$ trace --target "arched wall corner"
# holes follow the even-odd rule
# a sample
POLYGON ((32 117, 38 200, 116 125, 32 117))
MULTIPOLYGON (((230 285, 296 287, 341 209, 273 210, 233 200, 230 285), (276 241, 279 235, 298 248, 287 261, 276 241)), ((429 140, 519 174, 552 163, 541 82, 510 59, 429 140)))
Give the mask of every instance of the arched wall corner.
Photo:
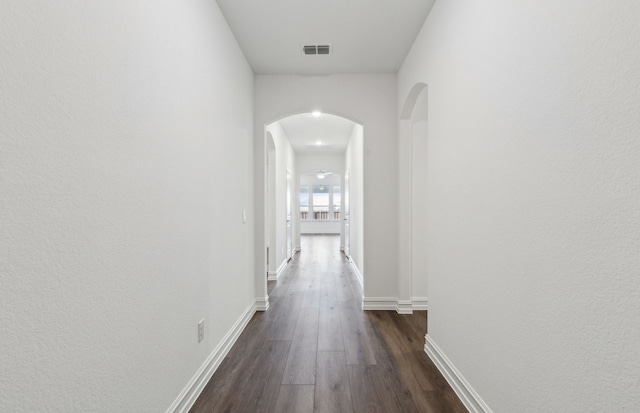
POLYGON ((267 145, 265 146, 267 149, 271 149, 275 150, 275 145, 273 137, 271 133, 272 132, 267 131, 266 130, 265 137, 267 140, 267 145))
POLYGON ((421 94, 424 89, 428 88, 428 85, 426 83, 418 82, 412 87, 405 100, 402 109, 400 113, 400 120, 410 120, 412 114, 418 100, 421 94))

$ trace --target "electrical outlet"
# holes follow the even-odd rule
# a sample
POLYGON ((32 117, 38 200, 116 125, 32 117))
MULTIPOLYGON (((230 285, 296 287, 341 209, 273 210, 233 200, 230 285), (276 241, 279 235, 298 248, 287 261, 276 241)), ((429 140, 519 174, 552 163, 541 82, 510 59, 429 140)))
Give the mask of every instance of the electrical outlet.
POLYGON ((203 319, 199 321, 198 326, 198 341, 199 343, 203 341, 204 339, 204 319, 203 319))

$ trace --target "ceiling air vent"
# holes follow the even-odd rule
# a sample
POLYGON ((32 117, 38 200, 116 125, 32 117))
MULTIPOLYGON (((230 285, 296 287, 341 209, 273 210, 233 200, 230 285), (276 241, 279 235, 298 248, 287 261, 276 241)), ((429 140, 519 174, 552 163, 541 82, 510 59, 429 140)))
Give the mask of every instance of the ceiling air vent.
POLYGON ((318 45, 317 48, 317 54, 322 55, 326 55, 330 54, 330 46, 328 45, 318 45))
POLYGON ((317 54, 317 46, 313 45, 303 45, 303 51, 305 55, 313 55, 317 54))
POLYGON ((323 45, 302 45, 302 50, 305 55, 327 55, 331 54, 331 46, 330 44, 327 44, 323 45))

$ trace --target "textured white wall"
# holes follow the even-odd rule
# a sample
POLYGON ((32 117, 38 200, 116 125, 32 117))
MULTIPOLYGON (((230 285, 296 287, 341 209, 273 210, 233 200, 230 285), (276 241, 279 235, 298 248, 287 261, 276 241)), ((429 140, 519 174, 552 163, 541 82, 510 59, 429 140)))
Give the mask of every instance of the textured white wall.
POLYGON ((98 2, 71 0, 63 2, 4 0, 0 7, 0 281, 0 410, 8 412, 54 411, 59 412, 165 412, 243 311, 254 302, 253 223, 241 224, 242 208, 252 217, 252 141, 253 75, 215 3, 209 0, 98 2), (197 321, 204 317, 206 340, 197 344, 197 321))
POLYGON ((427 157, 428 227, 429 334, 495 412, 607 412, 640 411, 640 154, 640 4, 636 1, 480 1, 449 0, 436 3, 399 74, 399 106, 417 81, 429 84, 428 153, 427 157))
MULTIPOLYGON (((364 157, 363 161, 364 175, 364 235, 367 239, 364 260, 368 272, 365 276, 365 294, 374 297, 394 295, 397 287, 396 273, 397 269, 397 203, 394 196, 397 184, 397 122, 396 118, 397 80, 395 74, 372 75, 295 76, 291 75, 276 76, 260 75, 255 77, 255 167, 262 173, 264 161, 264 125, 291 114, 304 113, 317 109, 357 121, 364 125, 364 157)), ((264 185, 259 174, 256 178, 256 219, 264 219, 264 185)), ((256 222, 256 265, 264 266, 264 254, 262 250, 264 222, 256 222)), ((266 284, 262 277, 256 277, 257 296, 266 291, 266 284)))

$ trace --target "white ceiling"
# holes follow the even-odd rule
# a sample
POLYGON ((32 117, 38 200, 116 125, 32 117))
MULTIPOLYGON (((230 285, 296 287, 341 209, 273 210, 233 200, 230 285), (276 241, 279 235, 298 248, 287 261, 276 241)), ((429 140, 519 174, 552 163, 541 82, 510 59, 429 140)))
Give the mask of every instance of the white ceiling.
POLYGON ((355 123, 347 119, 334 115, 326 114, 316 117, 309 113, 305 113, 287 117, 279 121, 289 140, 294 150, 298 154, 344 154, 355 123), (321 145, 316 144, 319 140, 321 145))
POLYGON ((256 74, 317 74, 354 73, 393 73, 397 72, 435 0, 216 0, 250 64, 256 74), (328 44, 332 44, 333 50, 331 55, 307 56, 301 52, 301 44, 328 44))

